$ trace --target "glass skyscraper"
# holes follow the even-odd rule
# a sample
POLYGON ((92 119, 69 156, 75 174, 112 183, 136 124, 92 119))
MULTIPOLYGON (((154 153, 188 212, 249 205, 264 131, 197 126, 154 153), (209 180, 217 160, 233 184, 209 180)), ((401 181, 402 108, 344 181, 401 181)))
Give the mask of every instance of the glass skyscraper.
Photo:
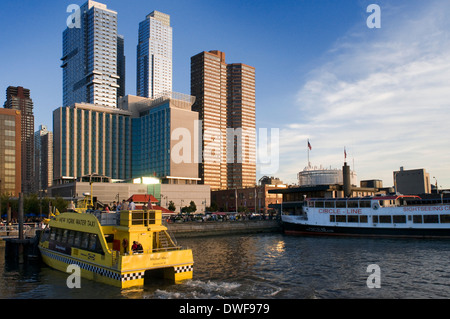
POLYGON ((123 98, 121 107, 132 113, 132 139, 131 155, 132 177, 136 178, 144 176, 154 176, 162 179, 163 183, 182 183, 198 182, 198 164, 196 152, 197 138, 199 138, 198 113, 190 109, 195 100, 192 96, 174 92, 170 92, 155 99, 131 96, 123 98))
POLYGON ((117 67, 124 65, 123 46, 123 38, 117 35, 117 12, 107 9, 106 5, 90 0, 80 7, 79 17, 76 11, 75 15, 79 18, 79 25, 69 25, 63 33, 63 55, 62 59, 63 79, 63 106, 69 106, 75 103, 87 103, 111 107, 116 107, 119 94, 125 94, 120 92, 120 71, 117 67))
POLYGON ((146 19, 139 24, 139 36, 137 50, 137 96, 155 98, 166 92, 172 92, 172 28, 170 25, 170 16, 166 14, 156 11, 147 15, 146 19))

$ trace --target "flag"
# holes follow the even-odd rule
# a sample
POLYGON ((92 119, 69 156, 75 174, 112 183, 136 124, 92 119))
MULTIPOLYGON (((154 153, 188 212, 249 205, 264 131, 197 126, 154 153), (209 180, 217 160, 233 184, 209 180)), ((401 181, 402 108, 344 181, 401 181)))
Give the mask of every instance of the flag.
POLYGON ((345 160, 347 156, 346 149, 344 146, 344 154, 345 160))
POLYGON ((308 139, 308 146, 309 150, 313 150, 312 149, 311 145, 308 139))

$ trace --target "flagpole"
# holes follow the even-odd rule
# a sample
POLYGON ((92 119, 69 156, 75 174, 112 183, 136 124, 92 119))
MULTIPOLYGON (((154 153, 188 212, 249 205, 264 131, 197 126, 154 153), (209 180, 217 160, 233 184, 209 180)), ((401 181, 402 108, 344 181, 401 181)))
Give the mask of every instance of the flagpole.
POLYGON ((344 162, 346 162, 347 153, 346 152, 346 148, 344 145, 344 162))
POLYGON ((308 164, 308 168, 310 168, 311 167, 310 162, 310 156, 309 154, 311 149, 311 145, 309 141, 309 138, 307 141, 307 148, 308 164))
POLYGON ((308 168, 310 168, 310 159, 309 154, 310 150, 308 146, 307 152, 308 160, 308 168))

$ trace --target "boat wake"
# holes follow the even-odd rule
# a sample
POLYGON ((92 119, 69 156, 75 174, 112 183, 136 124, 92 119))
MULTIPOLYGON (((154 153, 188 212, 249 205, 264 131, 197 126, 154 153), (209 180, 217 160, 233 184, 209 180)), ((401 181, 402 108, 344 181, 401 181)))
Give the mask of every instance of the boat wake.
POLYGON ((271 285, 266 285, 260 283, 256 284, 253 282, 243 283, 216 281, 189 280, 182 284, 169 287, 165 289, 156 289, 153 293, 146 296, 147 298, 164 299, 233 299, 256 298, 275 298, 282 290, 282 288, 271 285))

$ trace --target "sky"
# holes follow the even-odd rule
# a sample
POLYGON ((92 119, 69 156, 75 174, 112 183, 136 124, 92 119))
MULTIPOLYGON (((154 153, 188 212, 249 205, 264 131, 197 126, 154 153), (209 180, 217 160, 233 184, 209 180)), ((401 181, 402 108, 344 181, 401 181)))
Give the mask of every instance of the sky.
MULTIPOLYGON (((278 1, 246 0, 103 0, 108 8, 118 12, 118 32, 125 37, 126 73, 126 94, 136 95, 136 49, 139 23, 151 11, 156 10, 170 14, 173 31, 173 91, 190 94, 190 58, 201 51, 218 50, 225 52, 227 63, 244 63, 256 67, 256 125, 259 150, 266 135, 278 130, 279 135, 272 138, 269 161, 278 163, 267 170, 267 157, 258 156, 257 178, 266 175, 274 176, 289 184, 297 184, 297 174, 308 165, 307 140, 313 146, 308 156, 312 166, 341 169, 346 149, 348 164, 357 172, 358 180, 381 179, 384 186, 392 186, 394 170, 424 168, 430 175, 431 182, 442 188, 450 188, 450 43, 450 1, 399 0, 395 1, 361 0, 284 0, 278 1), (379 6, 380 28, 369 28, 366 20, 375 21, 367 9, 372 3, 379 6)), ((62 35, 69 14, 66 9, 71 4, 81 5, 86 1, 66 0, 19 1, 2 0, 0 6, 0 105, 4 102, 8 85, 29 87, 34 104, 35 126, 46 125, 52 130, 52 112, 62 104, 62 72, 60 67, 62 54, 62 35)))

